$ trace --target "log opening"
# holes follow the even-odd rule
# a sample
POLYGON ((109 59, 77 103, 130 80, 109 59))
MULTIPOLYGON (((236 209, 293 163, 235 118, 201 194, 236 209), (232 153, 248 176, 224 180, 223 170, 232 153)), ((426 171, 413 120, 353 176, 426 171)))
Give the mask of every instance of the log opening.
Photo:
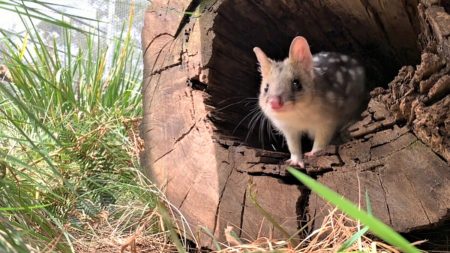
POLYGON ((212 30, 215 35, 212 45, 212 55, 207 67, 210 68, 207 91, 210 96, 207 103, 214 108, 211 115, 220 134, 235 138, 252 147, 288 151, 281 136, 269 136, 268 125, 252 121, 257 106, 260 78, 252 48, 256 46, 260 47, 273 59, 281 60, 287 56, 290 42, 297 34, 307 38, 314 53, 321 51, 335 51, 348 54, 362 61, 367 70, 369 89, 379 86, 387 87, 387 83, 392 80, 402 66, 418 64, 420 54, 417 38, 419 33, 417 9, 417 1, 395 1, 386 6, 377 6, 374 1, 346 2, 340 1, 324 4, 319 1, 224 1, 219 8, 212 30))

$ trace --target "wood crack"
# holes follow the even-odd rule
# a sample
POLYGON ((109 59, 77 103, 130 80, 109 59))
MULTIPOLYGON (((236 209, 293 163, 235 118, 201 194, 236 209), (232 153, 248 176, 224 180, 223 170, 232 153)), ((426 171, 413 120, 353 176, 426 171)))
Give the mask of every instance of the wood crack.
POLYGON ((171 149, 155 160, 153 163, 156 163, 161 159, 169 154, 176 149, 174 148, 171 149))
POLYGON ((244 221, 245 205, 246 207, 247 190, 248 188, 246 187, 244 191, 242 203, 242 206, 240 216, 240 222, 239 233, 239 237, 242 237, 243 227, 244 221))
POLYGON ((189 96, 192 108, 191 107, 192 111, 192 115, 191 113, 192 118, 194 118, 195 120, 196 112, 194 100, 194 97, 193 92, 194 91, 190 90, 190 96, 189 96))
MULTIPOLYGON (((151 93, 150 99, 147 103, 152 106, 153 99, 157 99, 155 95, 157 92, 160 82, 162 75, 158 75, 158 76, 157 80, 153 82, 154 81, 152 80, 154 75, 146 76, 144 71, 144 82, 146 83, 143 88, 143 93, 146 94, 147 92, 147 88, 150 83, 154 82, 154 87, 152 92, 151 93)), ((165 43, 158 52, 157 55, 156 59, 155 59, 151 68, 150 73, 154 72, 154 71, 156 64, 162 53, 164 48, 167 46, 169 46, 169 53, 166 54, 163 60, 163 63, 170 55, 171 50, 170 47, 174 46, 174 40, 171 41, 166 43, 165 43)))
MULTIPOLYGON (((152 39, 145 47, 145 49, 143 53, 144 57, 146 55, 151 45, 158 39, 163 36, 168 36, 172 38, 173 38, 175 37, 168 33, 161 33, 157 35, 153 38, 152 39)), ((164 47, 161 48, 161 49, 162 50, 164 47)))
POLYGON ((191 184, 186 192, 186 193, 181 202, 179 206, 179 209, 181 209, 184 203, 187 198, 187 197, 189 194, 194 184, 191 184))
POLYGON ((187 132, 183 133, 180 137, 176 139, 174 145, 181 141, 184 138, 195 128, 196 124, 196 121, 188 130, 187 132))
POLYGON ((219 222, 218 217, 219 219, 219 214, 220 208, 222 201, 223 196, 225 191, 228 184, 229 179, 231 176, 234 170, 231 166, 230 172, 227 177, 224 185, 220 193, 218 202, 215 214, 215 220, 212 232, 215 233, 217 228, 217 226, 219 222))
POLYGON ((153 76, 159 74, 163 73, 162 72, 175 67, 183 65, 182 64, 181 60, 180 62, 179 62, 165 66, 165 67, 152 72, 149 76, 153 76))
MULTIPOLYGON (((431 221, 427 212, 421 199, 419 197, 418 200, 420 204, 422 210, 424 214, 428 221, 428 224, 432 224, 432 221, 431 221)), ((407 175, 405 175, 405 177, 407 180, 410 186, 415 193, 417 192, 414 186, 414 184, 412 184, 410 179, 409 179, 407 175)))
POLYGON ((182 18, 176 31, 174 35, 174 37, 178 37, 178 36, 186 25, 190 22, 190 18, 192 15, 191 13, 195 11, 200 5, 202 2, 202 0, 192 0, 190 4, 187 7, 184 12, 185 13, 182 18))
POLYGON ((377 174, 377 176, 379 180, 380 185, 383 192, 384 200, 385 204, 389 219, 389 224, 392 225, 393 225, 392 218, 393 220, 392 213, 391 215, 389 204, 388 204, 386 191, 381 178, 379 174, 377 174))
POLYGON ((156 159, 155 159, 154 163, 158 162, 158 161, 166 156, 176 149, 175 144, 176 144, 182 140, 185 137, 193 130, 196 125, 196 123, 194 123, 189 129, 187 132, 182 134, 179 138, 175 140, 173 148, 168 151, 156 159))

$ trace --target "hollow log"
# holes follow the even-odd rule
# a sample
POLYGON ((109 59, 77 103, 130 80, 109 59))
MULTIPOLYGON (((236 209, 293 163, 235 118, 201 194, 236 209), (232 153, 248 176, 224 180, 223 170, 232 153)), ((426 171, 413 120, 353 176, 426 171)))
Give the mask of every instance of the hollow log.
POLYGON ((225 242, 224 230, 230 225, 241 238, 251 240, 262 236, 285 239, 308 221, 313 221, 312 229, 318 226, 331 207, 289 176, 284 163, 289 154, 281 136, 272 134, 264 125, 253 125, 257 118, 252 119, 258 94, 260 78, 252 48, 259 45, 271 58, 280 59, 286 58, 290 41, 297 35, 306 36, 314 53, 321 51, 338 51, 361 59, 367 70, 368 85, 371 89, 370 100, 359 121, 349 127, 349 138, 333 143, 316 157, 306 160, 306 172, 364 208, 362 197, 367 191, 375 215, 399 232, 407 232, 435 226, 449 219, 450 201, 450 116, 450 27, 449 2, 428 0, 412 1, 327 0, 323 1, 225 0, 206 1, 190 0, 153 0, 147 11, 142 36, 144 59, 144 119, 140 130, 146 147, 142 155, 142 164, 151 177, 164 191, 177 213, 187 221, 199 246, 211 246, 212 236, 225 242), (279 230, 264 213, 284 228, 279 230))

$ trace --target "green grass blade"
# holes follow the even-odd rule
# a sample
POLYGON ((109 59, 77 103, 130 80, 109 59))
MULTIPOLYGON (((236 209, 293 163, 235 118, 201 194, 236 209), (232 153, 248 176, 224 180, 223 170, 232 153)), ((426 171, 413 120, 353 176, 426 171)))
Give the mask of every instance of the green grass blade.
POLYGON ((217 251, 221 251, 223 249, 220 246, 220 245, 217 240, 217 239, 210 230, 206 227, 201 226, 200 229, 209 236, 212 240, 215 247, 217 251))
POLYGON ((48 14, 48 13, 52 12, 71 19, 75 20, 80 23, 88 27, 92 26, 84 21, 98 21, 95 19, 69 14, 59 10, 53 7, 63 7, 67 8, 67 6, 54 3, 49 3, 41 1, 34 0, 14 1, 10 0, 8 1, 0 1, 0 9, 1 9, 22 15, 26 15, 31 18, 50 23, 63 28, 75 30, 83 33, 86 32, 78 27, 73 26, 69 23, 65 21, 60 20, 48 14), (38 9, 28 5, 25 3, 31 3, 38 6, 43 7, 43 10, 38 9))
POLYGON ((369 197, 368 191, 366 189, 365 195, 366 205, 367 213, 371 215, 373 214, 372 209, 371 203, 369 197))
POLYGON ((164 224, 169 232, 171 240, 175 245, 179 253, 187 253, 180 240, 176 231, 175 227, 172 222, 172 220, 166 208, 162 203, 158 202, 157 205, 159 211, 161 216, 162 216, 164 223, 164 224))
POLYGON ((43 205, 26 206, 14 207, 0 207, 0 212, 15 211, 28 211, 36 209, 42 209, 51 205, 52 204, 45 204, 43 205))
MULTIPOLYGON (((369 229, 367 226, 360 230, 356 233, 350 238, 344 242, 338 251, 339 252, 344 252, 353 245, 356 241, 360 241, 361 238, 369 229)), ((371 205, 368 193, 368 191, 366 191, 365 194, 366 205, 367 209, 367 213, 372 216, 372 212, 371 205)), ((358 228, 359 230, 359 225, 358 228)))
POLYGON ((391 228, 376 218, 361 210, 354 204, 326 186, 317 182, 307 175, 289 166, 288 171, 293 175, 301 182, 322 198, 336 206, 343 212, 354 219, 359 220, 362 224, 366 225, 373 234, 385 241, 407 253, 419 253, 419 250, 391 228))
POLYGON ((273 216, 260 205, 257 199, 256 192, 253 188, 253 184, 250 184, 247 189, 251 201, 259 212, 277 229, 287 238, 291 238, 290 234, 273 218, 273 216))
POLYGON ((369 227, 364 227, 364 228, 360 230, 356 233, 350 238, 342 244, 343 245, 339 248, 338 252, 344 252, 349 248, 359 239, 369 230, 369 227))
MULTIPOLYGON (((0 91, 3 91, 18 107, 24 111, 33 122, 50 136, 56 143, 60 144, 59 140, 55 137, 51 131, 45 126, 29 108, 26 104, 17 97, 12 94, 4 87, 0 86, 0 91)), ((6 114, 2 109, 1 111, 5 116, 7 118, 11 121, 10 122, 14 123, 14 121, 8 117, 10 117, 10 116, 6 114)), ((21 131, 21 127, 17 126, 19 131, 21 131)), ((26 137, 26 135, 23 136, 26 137)))

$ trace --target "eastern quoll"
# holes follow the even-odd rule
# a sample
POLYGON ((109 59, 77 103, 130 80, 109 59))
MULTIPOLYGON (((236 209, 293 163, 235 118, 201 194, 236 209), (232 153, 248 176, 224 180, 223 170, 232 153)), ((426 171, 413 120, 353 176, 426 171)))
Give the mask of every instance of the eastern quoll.
POLYGON ((286 140, 291 155, 288 161, 291 165, 297 165, 304 168, 303 155, 301 145, 301 135, 307 134, 314 139, 312 150, 304 155, 311 156, 328 145, 337 130, 347 123, 355 114, 364 98, 365 88, 365 72, 363 66, 356 60, 347 55, 331 52, 321 52, 312 56, 308 42, 304 37, 298 36, 292 40, 289 52, 289 57, 282 61, 276 61, 269 59, 259 47, 254 48, 262 76, 259 98, 259 106, 267 118, 271 121, 272 125, 282 133, 286 140))

